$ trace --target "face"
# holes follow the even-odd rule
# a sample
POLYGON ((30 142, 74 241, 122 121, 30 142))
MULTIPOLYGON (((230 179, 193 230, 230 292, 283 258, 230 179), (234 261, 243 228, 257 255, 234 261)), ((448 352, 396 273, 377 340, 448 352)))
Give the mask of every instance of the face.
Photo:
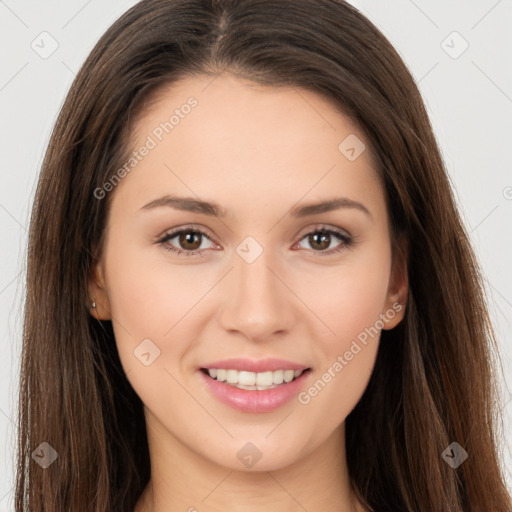
POLYGON ((189 77, 167 88, 136 123, 131 146, 137 153, 113 188, 104 248, 88 289, 96 299, 95 317, 112 320, 120 358, 128 379, 144 404, 148 430, 169 453, 179 447, 211 463, 238 470, 274 470, 297 462, 343 434, 344 420, 362 396, 374 366, 381 330, 393 328, 403 318, 406 287, 404 267, 392 264, 389 220, 383 186, 372 164, 369 142, 355 125, 319 95, 300 89, 264 87, 223 74, 215 78, 203 76, 189 77))

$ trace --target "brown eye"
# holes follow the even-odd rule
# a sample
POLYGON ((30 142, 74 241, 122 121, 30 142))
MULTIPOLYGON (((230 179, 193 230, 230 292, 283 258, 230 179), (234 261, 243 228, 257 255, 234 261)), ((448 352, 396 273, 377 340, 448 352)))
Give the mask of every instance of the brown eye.
POLYGON ((208 234, 196 228, 186 228, 184 229, 176 230, 165 235, 158 243, 163 246, 166 250, 188 256, 199 254, 200 256, 203 249, 213 248, 212 247, 204 246, 204 242, 209 240, 211 243, 211 240, 208 234))
POLYGON ((325 250, 329 248, 331 239, 331 235, 326 232, 315 232, 315 233, 308 235, 308 241, 312 247, 321 250, 325 250))
POLYGON ((202 234, 198 232, 192 231, 182 231, 178 236, 179 246, 184 249, 191 250, 196 250, 200 248, 201 242, 202 234))
POLYGON ((299 243, 306 241, 310 246, 312 251, 321 256, 326 255, 326 256, 341 251, 350 246, 353 242, 352 238, 346 233, 331 229, 326 229, 322 228, 308 233, 303 237, 299 243), (337 246, 331 247, 332 242, 337 240, 340 242, 337 246))

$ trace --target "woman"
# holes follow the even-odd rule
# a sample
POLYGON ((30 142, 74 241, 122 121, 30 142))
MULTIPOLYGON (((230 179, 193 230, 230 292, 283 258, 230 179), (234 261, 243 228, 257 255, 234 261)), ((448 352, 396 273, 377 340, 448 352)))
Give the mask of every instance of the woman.
POLYGON ((446 172, 417 87, 399 56, 378 30, 354 8, 340 0, 144 0, 124 14, 99 41, 76 78, 57 121, 42 168, 31 221, 20 403, 19 452, 16 510, 95 511, 241 510, 376 511, 512 511, 499 465, 492 352, 496 345, 488 318, 478 267, 454 202, 446 172))

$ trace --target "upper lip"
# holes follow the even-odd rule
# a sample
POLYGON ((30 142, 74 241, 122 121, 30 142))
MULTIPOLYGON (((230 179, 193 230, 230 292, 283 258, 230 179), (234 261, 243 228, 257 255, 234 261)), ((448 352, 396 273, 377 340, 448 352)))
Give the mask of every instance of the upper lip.
POLYGON ((256 360, 241 358, 233 358, 231 359, 222 360, 211 362, 201 368, 207 369, 235 369, 239 371, 247 371, 257 373, 266 371, 287 370, 301 370, 303 371, 309 368, 309 366, 282 359, 271 358, 256 360))

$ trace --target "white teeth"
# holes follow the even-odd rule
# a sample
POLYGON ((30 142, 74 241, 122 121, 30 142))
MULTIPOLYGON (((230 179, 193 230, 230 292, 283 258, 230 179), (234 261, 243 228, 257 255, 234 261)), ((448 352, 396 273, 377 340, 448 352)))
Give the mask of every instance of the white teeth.
POLYGON ((230 369, 228 370, 227 371, 227 375, 226 379, 227 383, 234 384, 238 383, 238 372, 239 371, 230 369))
POLYGON ((284 377, 283 377, 285 382, 291 382, 294 378, 294 371, 292 370, 285 370, 284 373, 284 377))
POLYGON ((278 370, 273 372, 273 383, 277 385, 282 384, 284 379, 283 377, 284 373, 284 370, 278 370))
POLYGON ((259 373, 244 371, 240 371, 233 369, 208 369, 209 376, 220 382, 226 382, 241 389, 252 390, 262 390, 271 389, 281 384, 290 382, 302 374, 304 370, 282 370, 259 372, 259 373))
POLYGON ((241 372, 238 372, 238 384, 245 386, 251 386, 255 385, 256 381, 256 374, 252 372, 243 371, 239 371, 241 372))
POLYGON ((264 372, 255 374, 256 376, 256 384, 262 386, 269 386, 273 384, 273 372, 271 371, 268 371, 264 372))
POLYGON ((239 388, 239 389, 250 390, 264 390, 271 389, 275 387, 277 387, 277 385, 268 386, 248 385, 246 385, 236 384, 232 386, 239 388))

